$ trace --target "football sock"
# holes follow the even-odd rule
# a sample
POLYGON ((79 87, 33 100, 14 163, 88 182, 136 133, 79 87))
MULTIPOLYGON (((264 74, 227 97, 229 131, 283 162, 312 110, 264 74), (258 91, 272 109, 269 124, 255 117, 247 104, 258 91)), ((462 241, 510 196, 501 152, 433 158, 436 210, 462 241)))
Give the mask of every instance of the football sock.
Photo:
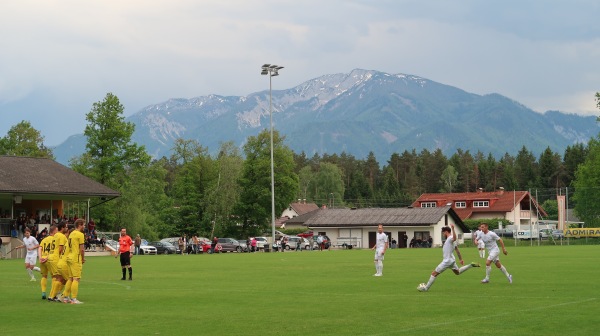
POLYGON ((126 268, 122 268, 122 278, 125 279, 126 277, 126 272, 127 272, 126 268))
POLYGON ((73 281, 70 279, 69 279, 66 284, 63 293, 63 297, 69 297, 72 291, 72 285, 73 281))
POLYGON ((383 268, 383 261, 379 260, 378 262, 379 270, 379 274, 382 274, 383 268))
POLYGON ((505 276, 508 277, 509 275, 509 274, 505 267, 502 265, 500 269, 505 276))
POLYGON ((492 267, 491 269, 491 266, 486 266, 486 279, 489 279, 491 271, 492 267))
POLYGON ((33 268, 34 271, 40 272, 41 271, 39 267, 35 266, 33 268))
POLYGON ((472 267, 472 266, 473 265, 469 264, 464 266, 460 268, 459 269, 459 274, 460 274, 472 267))
POLYGON ((76 299, 78 294, 79 282, 80 281, 72 281, 70 292, 71 297, 72 299, 76 299))
POLYGON ((379 274, 379 266, 377 262, 375 262, 374 265, 375 265, 376 273, 377 274, 379 274))
POLYGON ((432 275, 431 275, 429 280, 428 281, 426 285, 426 288, 429 289, 432 285, 436 279, 436 277, 432 275))
POLYGON ((129 272, 129 278, 131 281, 132 277, 132 268, 130 267, 128 268, 129 272))
POLYGON ((29 276, 33 278, 34 277, 33 273, 31 269, 28 268, 26 269, 28 274, 29 274, 29 276))
POLYGON ((42 277, 41 280, 41 289, 43 294, 45 294, 47 289, 47 279, 46 277, 42 277))
POLYGON ((50 298, 54 298, 56 296, 56 292, 57 286, 58 281, 57 281, 54 279, 52 279, 51 285, 50 298))

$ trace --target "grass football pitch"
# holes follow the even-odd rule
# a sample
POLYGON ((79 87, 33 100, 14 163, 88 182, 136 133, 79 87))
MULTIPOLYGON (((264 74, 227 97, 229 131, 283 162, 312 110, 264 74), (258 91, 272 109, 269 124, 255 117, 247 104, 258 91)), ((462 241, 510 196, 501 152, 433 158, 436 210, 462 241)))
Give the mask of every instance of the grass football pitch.
MULTIPOLYGON (((134 281, 122 281, 118 259, 111 257, 87 257, 79 293, 83 306, 42 301, 38 282, 30 282, 21 260, 0 260, 0 335, 47 335, 50 329, 61 335, 383 335, 590 335, 597 333, 600 310, 600 272, 597 246, 508 247, 509 254, 500 258, 514 278, 512 285, 494 265, 490 284, 480 284, 486 267, 473 268, 457 277, 449 270, 440 275, 429 292, 422 293, 415 290, 418 284, 427 281, 432 270, 441 260, 442 249, 389 249, 385 257, 383 277, 374 277, 373 254, 371 250, 347 250, 241 254, 135 256, 132 260, 134 281)), ((476 248, 462 248, 465 263, 479 260, 476 248)))

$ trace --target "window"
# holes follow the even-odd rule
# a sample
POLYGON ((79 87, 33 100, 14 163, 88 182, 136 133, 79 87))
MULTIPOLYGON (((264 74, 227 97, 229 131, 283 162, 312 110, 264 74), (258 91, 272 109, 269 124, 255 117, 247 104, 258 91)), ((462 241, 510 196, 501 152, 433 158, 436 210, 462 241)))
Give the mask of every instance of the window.
POLYGON ((456 202, 455 203, 455 207, 458 208, 466 208, 466 202, 462 201, 458 201, 456 202))
POLYGON ((436 206, 436 202, 422 202, 421 205, 422 208, 435 208, 436 206))
POLYGON ((474 201, 473 203, 473 207, 489 207, 489 201, 474 201))

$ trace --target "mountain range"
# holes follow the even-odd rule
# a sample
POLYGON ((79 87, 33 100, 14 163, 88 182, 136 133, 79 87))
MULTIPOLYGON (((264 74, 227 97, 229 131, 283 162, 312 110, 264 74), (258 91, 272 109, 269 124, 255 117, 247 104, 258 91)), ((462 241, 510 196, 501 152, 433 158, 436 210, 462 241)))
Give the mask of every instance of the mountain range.
MULTIPOLYGON (((304 151, 307 156, 345 152, 362 160, 372 151, 380 162, 385 162, 392 154, 414 149, 434 151, 439 148, 448 156, 454 154, 458 148, 500 157, 506 153, 516 155, 523 146, 538 156, 548 147, 562 155, 567 146, 580 142, 585 143, 600 130, 595 116, 587 117, 555 111, 538 113, 511 99, 496 93, 479 95, 413 75, 387 73, 371 70, 355 69, 349 73, 324 75, 289 89, 272 91, 273 127, 286 137, 286 144, 297 153, 304 151)), ((242 96, 228 96, 210 95, 187 99, 179 98, 148 106, 125 119, 136 126, 133 141, 145 146, 149 154, 156 158, 169 155, 176 138, 195 139, 211 153, 217 153, 221 142, 231 141, 242 147, 247 138, 269 128, 269 90, 242 96)), ((68 164, 70 158, 85 151, 86 137, 80 134, 71 136, 53 150, 58 162, 68 164)))

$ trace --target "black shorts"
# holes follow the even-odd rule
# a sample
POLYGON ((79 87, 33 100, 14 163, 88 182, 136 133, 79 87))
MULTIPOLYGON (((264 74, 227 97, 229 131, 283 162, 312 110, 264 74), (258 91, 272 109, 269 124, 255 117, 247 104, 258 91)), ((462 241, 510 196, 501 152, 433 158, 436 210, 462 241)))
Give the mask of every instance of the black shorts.
POLYGON ((124 253, 120 253, 120 260, 121 266, 130 266, 130 253, 128 252, 124 253))

